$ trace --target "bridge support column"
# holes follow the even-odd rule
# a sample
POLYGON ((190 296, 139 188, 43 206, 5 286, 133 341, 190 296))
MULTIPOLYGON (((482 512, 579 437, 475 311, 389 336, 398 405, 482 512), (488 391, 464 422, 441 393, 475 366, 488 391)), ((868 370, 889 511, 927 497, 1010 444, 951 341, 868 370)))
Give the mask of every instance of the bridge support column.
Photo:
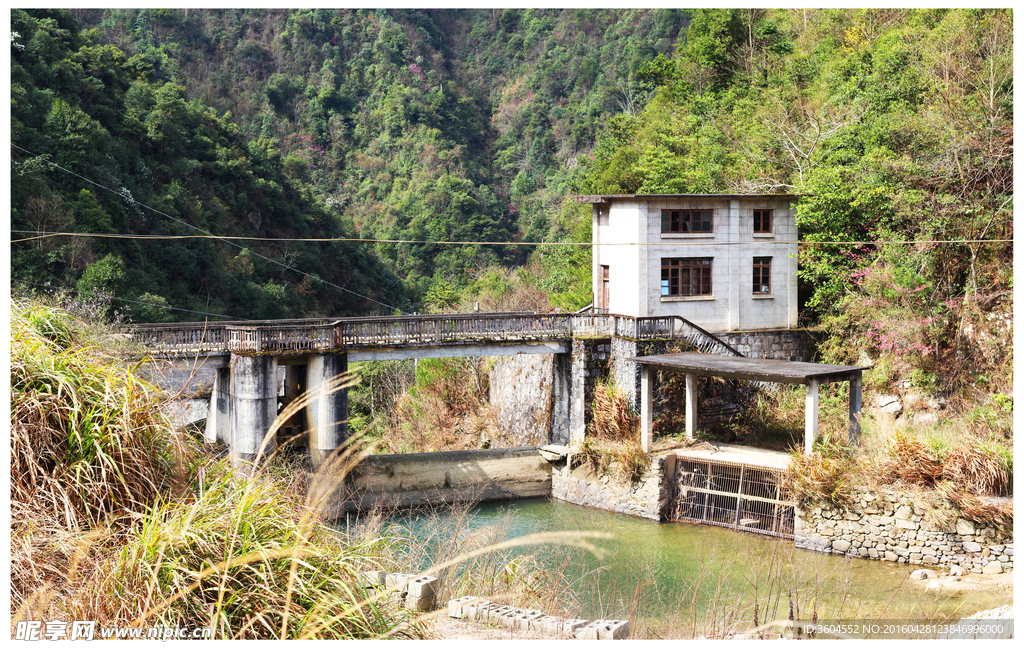
MULTIPOLYGON (((277 387, 277 359, 272 356, 244 356, 231 354, 230 380, 232 403, 230 407, 232 425, 231 430, 230 455, 232 464, 237 466, 254 460, 277 414, 278 391, 277 387)), ((272 436, 260 457, 267 458, 276 448, 276 441, 272 436)))
POLYGON ((552 355, 552 379, 550 412, 551 412, 549 443, 564 445, 569 444, 571 435, 572 409, 572 355, 563 353, 552 355))
POLYGON ((204 438, 206 443, 211 444, 219 442, 229 445, 231 437, 231 417, 230 368, 217 368, 215 372, 204 438))
POLYGON ((343 353, 312 355, 308 357, 306 371, 306 388, 312 395, 306 410, 306 419, 309 432, 309 453, 314 466, 318 466, 348 438, 347 419, 347 389, 337 390, 329 394, 322 394, 325 386, 330 380, 347 371, 347 355, 343 353))

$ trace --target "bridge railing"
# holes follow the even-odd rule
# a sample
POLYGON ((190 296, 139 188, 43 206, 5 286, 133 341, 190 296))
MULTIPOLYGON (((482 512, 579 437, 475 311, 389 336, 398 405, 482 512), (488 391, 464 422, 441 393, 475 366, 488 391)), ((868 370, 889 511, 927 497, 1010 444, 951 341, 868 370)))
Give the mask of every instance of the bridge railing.
POLYGON ((311 324, 253 327, 227 326, 227 349, 231 351, 260 353, 265 352, 296 353, 325 351, 334 347, 333 324, 311 324))
POLYGON ((133 335, 136 341, 145 347, 158 352, 187 353, 207 353, 227 350, 227 327, 221 323, 209 324, 202 323, 196 324, 189 324, 181 325, 163 325, 156 327, 139 328, 133 335))
POLYGON ((282 321, 278 323, 212 324, 198 323, 140 326, 135 333, 136 341, 159 353, 205 353, 229 351, 248 353, 310 353, 354 347, 445 344, 568 339, 574 337, 599 337, 613 335, 640 340, 680 338, 704 352, 739 356, 738 352, 723 341, 684 318, 673 316, 637 318, 614 314, 587 313, 581 314, 474 313, 470 314, 452 314, 282 321))
POLYGON ((612 317, 606 313, 600 313, 588 312, 590 313, 574 314, 572 317, 572 335, 578 337, 593 337, 608 336, 611 330, 611 321, 612 317))
POLYGON ((456 314, 446 315, 339 320, 334 326, 334 344, 339 347, 408 344, 444 344, 448 343, 517 341, 572 337, 571 315, 563 314, 456 314))

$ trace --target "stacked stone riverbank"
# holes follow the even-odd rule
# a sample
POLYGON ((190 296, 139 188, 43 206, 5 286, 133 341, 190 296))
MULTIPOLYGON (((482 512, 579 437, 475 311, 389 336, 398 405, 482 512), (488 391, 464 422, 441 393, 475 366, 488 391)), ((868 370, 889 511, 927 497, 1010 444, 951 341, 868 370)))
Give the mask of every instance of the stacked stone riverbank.
POLYGON ((901 563, 955 567, 975 573, 998 574, 1013 567, 1013 539, 1011 534, 961 518, 945 529, 929 517, 929 507, 911 494, 888 491, 874 493, 862 492, 856 498, 856 504, 846 509, 819 506, 797 511, 795 526, 795 542, 797 547, 819 551, 901 563))

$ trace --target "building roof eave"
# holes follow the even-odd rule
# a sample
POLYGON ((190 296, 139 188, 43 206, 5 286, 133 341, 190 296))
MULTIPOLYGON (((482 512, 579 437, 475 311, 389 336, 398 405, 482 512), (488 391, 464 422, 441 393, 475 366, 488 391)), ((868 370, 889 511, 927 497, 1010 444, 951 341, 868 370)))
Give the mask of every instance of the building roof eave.
POLYGON ((598 195, 570 195, 576 203, 591 204, 609 203, 614 200, 659 199, 680 199, 745 198, 760 198, 791 199, 795 200, 812 194, 790 194, 786 193, 756 194, 749 194, 620 194, 598 195))

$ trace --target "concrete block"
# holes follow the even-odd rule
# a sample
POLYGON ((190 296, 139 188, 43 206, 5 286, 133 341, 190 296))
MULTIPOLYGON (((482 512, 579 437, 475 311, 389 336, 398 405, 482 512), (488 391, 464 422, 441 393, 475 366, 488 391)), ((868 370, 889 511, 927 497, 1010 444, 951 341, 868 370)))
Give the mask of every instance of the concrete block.
POLYGON ((552 636, 563 634, 573 635, 578 630, 589 623, 589 620, 575 619, 569 619, 553 616, 544 615, 540 617, 530 620, 530 630, 552 636))
POLYGON ((480 601, 480 598, 473 596, 466 596, 459 598, 450 600, 448 603, 448 616, 456 618, 461 618, 466 614, 465 609, 472 603, 480 601))
POLYGON ((415 597, 423 597, 432 595, 436 596, 440 590, 440 580, 432 576, 422 576, 409 582, 407 586, 408 595, 415 597))
POLYGON ((406 610, 427 611, 434 610, 436 601, 434 594, 428 594, 430 595, 419 597, 414 597, 410 595, 406 595, 404 602, 406 610))
POLYGON ((531 622, 544 616, 543 612, 539 610, 527 610, 523 612, 516 614, 513 619, 513 627, 519 630, 528 631, 531 627, 531 622))
POLYGON ((385 578, 387 573, 383 571, 369 571, 361 573, 358 579, 358 583, 362 586, 368 588, 378 588, 385 585, 385 578))
POLYGON ((487 622, 492 608, 497 608, 498 605, 483 599, 478 599, 463 605, 463 612, 466 618, 473 621, 483 622, 487 622))
POLYGON ((388 590, 392 590, 405 594, 408 589, 408 583, 416 576, 412 574, 400 573, 392 573, 385 576, 385 585, 388 590))
POLYGON ((491 611, 488 622, 496 622, 504 625, 510 627, 514 626, 516 616, 526 610, 506 605, 501 605, 491 611))
POLYGON ((622 620, 596 620, 579 629, 576 634, 576 639, 591 640, 612 640, 628 638, 629 632, 628 621, 622 620))

